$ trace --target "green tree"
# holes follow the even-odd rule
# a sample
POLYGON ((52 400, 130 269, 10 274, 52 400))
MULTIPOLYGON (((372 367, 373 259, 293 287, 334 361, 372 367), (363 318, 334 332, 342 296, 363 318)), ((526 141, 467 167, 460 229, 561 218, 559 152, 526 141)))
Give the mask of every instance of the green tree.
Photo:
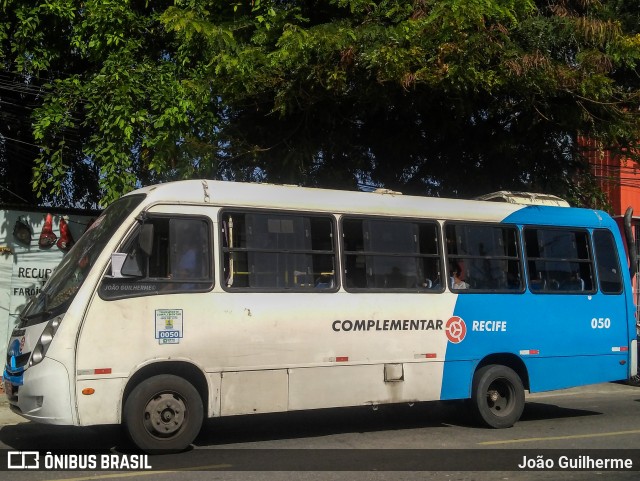
POLYGON ((30 115, 36 107, 40 105, 38 98, 42 93, 41 89, 7 72, 0 71, 0 180, 0 202, 4 203, 25 204, 36 204, 36 197, 33 191, 30 180, 32 175, 33 161, 39 152, 38 146, 34 144, 30 115))
POLYGON ((56 193, 81 165, 94 167, 104 204, 138 184, 192 176, 269 181, 352 188, 364 183, 420 194, 470 196, 498 189, 527 189, 571 196, 577 202, 594 204, 598 192, 575 139, 579 133, 633 156, 640 136, 639 87, 640 38, 637 0, 380 0, 248 0, 244 1, 180 0, 174 2, 50 0, 38 3, 6 0, 2 7, 9 20, 0 23, 0 39, 5 70, 49 82, 42 105, 33 112, 34 143, 43 146, 35 168, 34 187, 41 195, 56 193))
POLYGON ((581 163, 575 139, 578 132, 602 140, 605 145, 628 149, 638 137, 638 65, 640 46, 637 23, 630 18, 634 2, 567 1, 555 2, 513 1, 378 1, 284 2, 264 0, 233 6, 235 15, 225 23, 225 16, 202 8, 202 2, 184 2, 163 14, 164 25, 181 36, 186 53, 198 49, 209 21, 222 29, 210 32, 209 77, 219 82, 221 95, 235 113, 231 143, 238 155, 253 156, 260 173, 271 179, 294 183, 351 185, 360 180, 409 192, 468 196, 500 188, 543 190, 563 194, 578 178, 590 175, 581 163), (221 33, 233 32, 233 45, 210 41, 221 33))
POLYGON ((217 136, 219 100, 202 81, 193 86, 189 80, 199 76, 175 60, 175 53, 180 47, 159 23, 158 17, 171 2, 99 0, 80 1, 64 0, 37 2, 6 0, 2 6, 5 20, 0 25, 1 59, 5 70, 21 75, 24 84, 41 85, 41 99, 34 111, 24 112, 33 123, 31 142, 40 147, 34 161, 32 189, 47 200, 58 204, 108 202, 139 185, 175 178, 209 174, 216 167, 209 159, 218 158, 217 136))

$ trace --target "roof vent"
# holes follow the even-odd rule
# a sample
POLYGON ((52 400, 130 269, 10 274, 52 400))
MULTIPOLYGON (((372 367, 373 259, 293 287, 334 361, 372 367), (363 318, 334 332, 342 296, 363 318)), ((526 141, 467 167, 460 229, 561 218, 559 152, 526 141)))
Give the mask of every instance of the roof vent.
POLYGON ((505 202, 514 204, 535 205, 541 205, 554 206, 569 207, 570 205, 567 201, 559 197, 549 194, 524 192, 502 191, 492 193, 483 195, 475 198, 475 200, 491 201, 496 202, 505 202))
POLYGON ((402 192, 394 191, 390 189, 384 188, 377 188, 371 192, 373 193, 380 194, 399 195, 403 195, 402 192))

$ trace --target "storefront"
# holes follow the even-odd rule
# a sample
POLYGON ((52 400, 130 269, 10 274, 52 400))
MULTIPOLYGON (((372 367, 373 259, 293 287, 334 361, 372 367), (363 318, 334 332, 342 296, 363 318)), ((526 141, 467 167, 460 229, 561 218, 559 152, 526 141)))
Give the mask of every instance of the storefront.
POLYGON ((95 211, 60 209, 43 209, 4 205, 0 207, 0 353, 1 359, 5 359, 7 342, 20 313, 30 296, 37 294, 65 254, 84 232, 90 223, 99 213, 95 211))

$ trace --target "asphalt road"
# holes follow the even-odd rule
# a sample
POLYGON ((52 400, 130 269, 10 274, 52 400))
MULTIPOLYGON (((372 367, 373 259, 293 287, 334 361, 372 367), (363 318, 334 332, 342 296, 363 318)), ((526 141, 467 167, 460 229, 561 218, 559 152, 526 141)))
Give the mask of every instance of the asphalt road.
MULTIPOLYGON (((462 402, 383 406, 376 410, 364 407, 224 418, 207 421, 192 450, 175 455, 151 456, 146 460, 153 470, 116 473, 112 471, 11 471, 11 481, 69 479, 76 481, 122 478, 173 481, 191 479, 268 480, 424 480, 428 479, 531 480, 640 479, 640 388, 621 384, 601 384, 558 392, 529 395, 521 421, 512 428, 501 430, 486 429, 476 426, 462 402), (595 467, 584 470, 560 469, 561 462, 590 463, 609 458, 630 459, 634 467, 613 472, 595 467), (547 463, 554 462, 554 470, 520 469, 518 464, 540 461, 539 455, 547 463)), ((65 453, 92 455, 97 457, 114 455, 134 459, 135 452, 117 425, 79 428, 33 424, 6 413, 6 405, 0 406, 0 449, 27 451, 69 450, 65 453)))

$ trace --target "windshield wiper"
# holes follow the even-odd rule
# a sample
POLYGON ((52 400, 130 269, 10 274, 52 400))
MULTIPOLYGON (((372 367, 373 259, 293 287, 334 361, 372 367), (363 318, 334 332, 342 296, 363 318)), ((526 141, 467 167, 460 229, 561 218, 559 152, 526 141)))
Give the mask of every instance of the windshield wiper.
POLYGON ((34 324, 37 324, 32 321, 39 319, 42 319, 41 323, 50 317, 51 317, 52 313, 48 310, 45 310, 32 314, 24 316, 20 316, 20 321, 17 327, 20 328, 24 328, 34 324))
POLYGON ((52 314, 50 310, 45 309, 36 313, 23 316, 24 319, 30 320, 40 316, 49 316, 52 314))

